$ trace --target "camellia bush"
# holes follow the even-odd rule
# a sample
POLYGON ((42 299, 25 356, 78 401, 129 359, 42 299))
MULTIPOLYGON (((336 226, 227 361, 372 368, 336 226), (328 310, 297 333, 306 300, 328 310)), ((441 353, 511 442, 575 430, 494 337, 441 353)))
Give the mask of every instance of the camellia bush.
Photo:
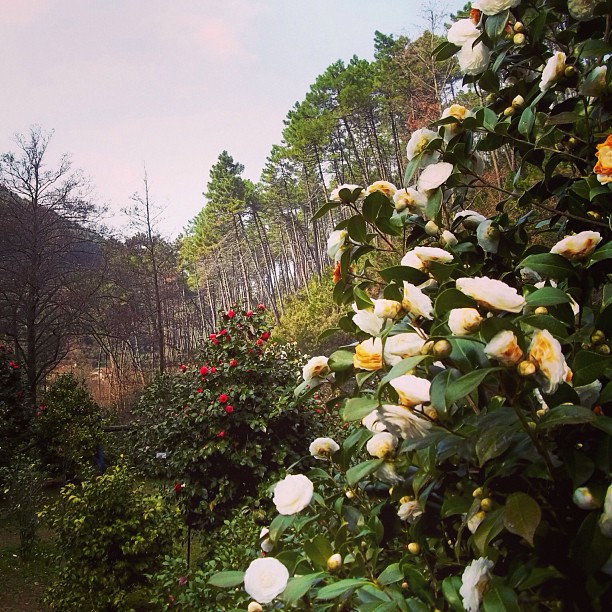
POLYGON ((297 608, 303 610, 602 610, 609 599, 612 570, 611 383, 612 286, 609 279, 612 160, 610 2, 478 0, 467 17, 454 23, 436 53, 439 60, 456 55, 465 80, 481 97, 484 105, 469 109, 452 104, 434 124, 414 132, 407 146, 408 163, 402 190, 383 180, 369 186, 339 185, 318 214, 341 206, 348 214, 329 237, 328 254, 336 263, 335 301, 352 306, 339 325, 353 331, 357 344, 311 360, 298 391, 306 396, 325 380, 343 393, 342 415, 354 428, 341 446, 331 436, 312 441, 311 453, 321 461, 315 470, 294 469, 272 489, 278 515, 269 526, 267 557, 253 560, 246 571, 221 572, 210 581, 221 588, 242 585, 253 600, 248 610, 297 608), (496 213, 487 218, 470 207, 480 188, 497 195, 496 213), (509 160, 507 181, 490 182, 482 172, 496 158, 509 160), (395 253, 396 264, 378 269, 372 252, 395 253))
POLYGON ((262 482, 290 466, 304 455, 311 437, 319 432, 338 427, 338 409, 330 409, 318 398, 296 400, 293 391, 298 382, 299 368, 303 359, 293 345, 283 345, 272 342, 266 325, 265 306, 261 304, 254 310, 236 306, 220 315, 224 327, 209 336, 196 364, 180 366, 180 372, 159 379, 146 390, 139 404, 135 434, 139 467, 144 468, 149 475, 173 481, 177 498, 184 508, 190 525, 200 526, 221 521, 231 509, 246 496, 255 495, 262 482))

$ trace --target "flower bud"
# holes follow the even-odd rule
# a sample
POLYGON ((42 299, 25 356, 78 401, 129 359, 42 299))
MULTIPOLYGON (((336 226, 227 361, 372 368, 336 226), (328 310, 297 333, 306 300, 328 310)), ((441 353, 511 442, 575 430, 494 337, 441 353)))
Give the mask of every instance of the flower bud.
POLYGON ((423 346, 420 351, 420 354, 425 355, 430 354, 432 350, 434 345, 434 341, 427 341, 423 346))
POLYGON ((536 411, 536 416, 539 418, 541 418, 545 416, 549 411, 549 409, 547 408, 541 408, 536 411))
POLYGON ((540 306, 535 309, 534 314, 539 315, 544 315, 548 314, 549 311, 548 310, 545 306, 540 306))
POLYGON ((419 544, 416 542, 410 542, 407 547, 408 551, 412 554, 414 555, 418 555, 419 554, 421 549, 419 544))
POLYGON ((474 534, 480 525, 486 517, 486 512, 480 510, 470 518, 467 522, 467 526, 470 532, 474 534))
POLYGON ((566 78, 570 78, 574 77, 577 73, 576 68, 572 65, 570 65, 565 67, 564 74, 566 78))
POLYGON ((473 492, 472 494, 474 498, 480 498, 484 495, 484 491, 482 487, 477 487, 473 492))
POLYGON ((348 499, 352 499, 356 496, 355 495, 353 491, 349 489, 349 490, 346 491, 345 495, 347 498, 348 499))
POLYGON ((449 357, 452 351, 452 347, 449 341, 445 339, 436 341, 432 348, 432 353, 435 357, 439 359, 443 359, 449 357))
POLYGON ((511 105, 515 108, 519 109, 523 107, 525 103, 523 96, 519 95, 517 95, 512 101, 511 105))
POLYGON ((401 587, 403 590, 407 590, 409 589, 409 585, 408 582, 402 582, 401 587))
POLYGON ((262 612, 263 610, 262 606, 257 602, 253 601, 249 603, 247 610, 247 612, 262 612))
POLYGON ((486 103, 489 104, 493 104, 497 99, 497 94, 493 93, 491 93, 487 95, 486 99, 486 103))
POLYGON ((492 499, 487 497, 487 498, 482 499, 480 503, 480 507, 483 511, 487 512, 491 510, 493 506, 493 501, 492 499))
POLYGON ((439 416, 437 411, 434 407, 430 405, 426 405, 425 407, 424 405, 423 411, 427 417, 431 419, 432 420, 438 420, 439 416))
POLYGON ((591 336, 591 342, 596 345, 601 344, 605 342, 606 337, 605 333, 601 330, 595 330, 591 336))
POLYGON ((534 363, 528 360, 523 360, 518 364, 517 369, 517 373, 522 377, 529 377, 535 375, 537 369, 534 363))
POLYGON ((503 113, 506 117, 514 115, 516 110, 514 107, 510 106, 506 108, 503 113))
POLYGON ((331 555, 327 560, 327 570, 330 572, 337 572, 341 568, 342 564, 342 556, 338 553, 331 555))
POLYGON ((513 43, 518 46, 521 46, 525 44, 526 38, 524 34, 522 33, 516 33, 513 38, 513 43))
POLYGON ((516 33, 524 33, 525 29, 524 25, 522 22, 518 21, 514 24, 514 28, 513 28, 516 33))
POLYGON ((588 487, 579 487, 574 491, 572 499, 576 506, 583 510, 591 510, 599 508, 601 504, 592 494, 588 487))
POLYGON ((600 213, 596 211, 590 210, 591 211, 587 211, 587 216, 588 216, 594 220, 601 220, 601 215, 600 213))
POLYGON ((425 232, 430 236, 437 236, 439 232, 439 227, 432 219, 425 224, 425 232))
POLYGON ((610 346, 606 344, 600 344, 602 345, 598 345, 595 349, 596 352, 603 355, 609 355, 610 353, 610 346))

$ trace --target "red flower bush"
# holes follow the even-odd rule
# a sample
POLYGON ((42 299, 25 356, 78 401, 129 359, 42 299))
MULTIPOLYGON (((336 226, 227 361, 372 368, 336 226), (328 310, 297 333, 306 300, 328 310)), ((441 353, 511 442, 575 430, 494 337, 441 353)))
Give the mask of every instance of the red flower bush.
POLYGON ((239 364, 238 363, 236 359, 231 359, 229 362, 229 366, 231 367, 235 367, 239 364))
POLYGON ((227 402, 229 398, 228 398, 227 394, 223 393, 221 393, 218 398, 219 402, 221 403, 225 403, 227 402))

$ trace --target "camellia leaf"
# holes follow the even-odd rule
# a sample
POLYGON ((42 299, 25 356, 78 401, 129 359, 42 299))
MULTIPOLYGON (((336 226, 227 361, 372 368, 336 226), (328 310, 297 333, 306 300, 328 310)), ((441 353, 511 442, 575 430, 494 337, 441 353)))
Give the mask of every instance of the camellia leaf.
POLYGON ((484 612, 520 612, 520 609, 517 596, 513 589, 503 584, 494 583, 487 591, 484 595, 482 603, 484 612))
POLYGON ((208 584, 222 588, 235 587, 243 582, 245 573, 244 571, 223 571, 215 574, 209 579, 208 584))
POLYGON ((540 306, 550 306, 570 302, 569 296, 561 290, 553 287, 543 287, 536 290, 526 296, 527 303, 534 308, 540 306))
POLYGON ((546 277, 556 279, 562 279, 574 275, 575 271, 571 263, 566 259, 560 255, 553 253, 541 253, 527 256, 519 265, 518 268, 523 268, 527 267, 546 277))
POLYGON ((464 608, 462 604, 462 599, 459 591, 462 585, 461 577, 457 576, 447 576, 442 583, 442 591, 446 600, 453 609, 459 612, 463 612, 464 608))
POLYGON ((413 369, 422 361, 428 357, 427 355, 417 355, 403 359, 392 368, 383 378, 380 383, 379 388, 390 381, 408 372, 413 369))
POLYGON ((488 513, 485 519, 478 527, 475 533, 472 537, 474 545, 477 551, 480 556, 486 556, 487 552, 487 545, 504 529, 503 518, 504 508, 498 508, 488 513))
POLYGON ((314 213, 312 217, 312 221, 316 220, 322 217, 326 214, 331 210, 340 206, 342 202, 328 202, 322 206, 314 213))
POLYGON ((317 594, 317 599, 334 599, 343 595, 349 591, 372 583, 366 579, 349 578, 324 586, 317 594))
POLYGON ((351 398, 347 400, 342 411, 342 416, 345 421, 350 421, 359 420, 377 408, 380 402, 372 398, 364 397, 357 397, 355 398, 351 398))
POLYGON ((270 531, 269 536, 272 541, 277 541, 285 530, 290 527, 293 523, 295 519, 295 515, 286 515, 278 514, 273 520, 269 528, 270 531))
POLYGON ((435 312, 438 317, 449 311, 456 308, 465 308, 470 307, 474 308, 477 302, 462 292, 454 288, 450 288, 440 292, 435 301, 435 312))
POLYGON ((346 474, 347 482, 351 487, 375 471, 384 463, 384 459, 373 459, 358 464, 349 469, 346 474))
POLYGON ((328 559, 333 553, 331 544, 327 538, 322 534, 318 534, 313 540, 306 540, 303 544, 304 551, 314 564, 323 568, 326 568, 328 559))
POLYGON ((485 29, 487 34, 492 41, 497 40, 503 33, 508 22, 509 9, 503 11, 494 15, 491 15, 486 18, 485 29))
POLYGON ((612 258, 612 242, 609 242, 595 251, 592 255, 588 267, 598 262, 603 260, 612 258))
POLYGON ((550 410, 540 418, 537 427, 539 429, 545 429, 556 426, 567 425, 572 425, 593 422, 598 417, 592 411, 585 407, 577 405, 561 405, 550 410))
POLYGON ((380 276, 387 282, 396 281, 407 281, 413 284, 418 285, 423 283, 428 280, 428 275, 416 269, 409 266, 395 266, 386 268, 379 271, 380 276))
POLYGON ((331 371, 333 372, 346 370, 352 368, 353 364, 353 360, 354 354, 352 351, 342 350, 338 350, 331 354, 328 361, 328 365, 331 371))
POLYGON ((316 582, 322 579, 326 576, 326 572, 317 572, 315 573, 309 574, 297 577, 292 577, 289 581, 281 596, 282 600, 291 605, 296 604, 299 599, 305 595, 316 582))
POLYGON ((404 578, 404 574, 400 568, 400 563, 394 563, 385 568, 378 577, 377 580, 379 584, 384 586, 401 580, 404 578))
POLYGON ((573 376, 573 382, 574 386, 581 386, 592 382, 604 374, 606 369, 612 365, 612 357, 591 351, 583 350, 577 353, 575 358, 571 365, 573 376))
POLYGON ((452 382, 448 386, 446 392, 446 399, 448 404, 452 404, 461 398, 467 396, 479 386, 489 374, 501 370, 502 368, 497 367, 493 368, 487 368, 476 370, 467 374, 452 382))
POLYGON ((517 492, 510 495, 507 499, 504 514, 504 527, 510 532, 521 537, 525 540, 533 547, 534 545, 533 538, 536 530, 541 520, 541 510, 539 505, 533 498, 526 494, 521 492, 517 492))
POLYGON ((518 129, 519 133, 528 139, 534 124, 535 116, 533 111, 531 107, 527 106, 523 111, 519 120, 518 129))

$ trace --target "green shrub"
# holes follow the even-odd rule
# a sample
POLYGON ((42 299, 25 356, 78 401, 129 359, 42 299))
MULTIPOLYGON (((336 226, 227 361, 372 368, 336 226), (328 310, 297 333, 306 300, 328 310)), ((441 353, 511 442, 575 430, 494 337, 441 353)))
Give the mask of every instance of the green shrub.
POLYGON ((156 572, 160 567, 164 555, 170 555, 182 540, 181 522, 178 508, 171 504, 158 493, 149 494, 137 483, 133 472, 124 465, 117 465, 108 469, 104 475, 78 485, 69 484, 62 489, 59 500, 40 513, 56 534, 57 561, 59 566, 59 578, 48 590, 46 601, 54 610, 113 611, 131 610, 137 601, 146 601, 147 576, 156 572))
POLYGON ((138 461, 151 475, 176 481, 177 495, 186 510, 190 524, 211 524, 247 495, 253 495, 262 479, 299 460, 318 431, 329 430, 338 419, 333 410, 312 401, 298 402, 293 398, 301 357, 294 347, 270 342, 262 307, 255 312, 234 308, 221 316, 225 327, 209 337, 197 365, 189 367, 183 365, 179 374, 160 378, 145 390, 138 407, 135 436, 138 461))

